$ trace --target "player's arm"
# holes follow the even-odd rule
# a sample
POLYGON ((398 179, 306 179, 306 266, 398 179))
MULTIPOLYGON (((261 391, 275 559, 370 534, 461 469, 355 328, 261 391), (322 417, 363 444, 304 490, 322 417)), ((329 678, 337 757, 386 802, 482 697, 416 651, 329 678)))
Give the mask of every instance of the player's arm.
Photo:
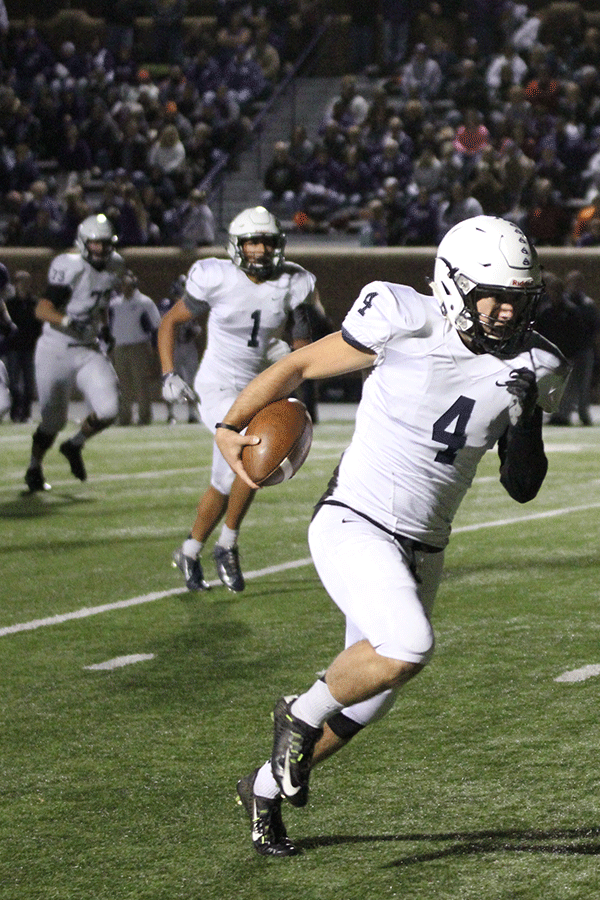
POLYGON ((163 375, 174 372, 174 350, 176 333, 179 326, 192 320, 193 315, 182 299, 179 299, 162 318, 158 328, 157 345, 159 353, 163 375))
POLYGON ((375 354, 366 349, 351 345, 342 336, 342 332, 336 332, 294 351, 262 372, 244 388, 220 424, 227 426, 218 428, 215 439, 220 451, 235 473, 250 486, 257 487, 246 474, 241 461, 242 446, 259 443, 259 438, 242 436, 237 432, 245 428, 256 413, 270 402, 287 397, 306 379, 322 379, 361 370, 372 366, 375 354))
POLYGON ((542 433, 542 408, 537 404, 538 393, 535 375, 530 369, 520 369, 512 372, 507 387, 512 397, 509 409, 510 424, 498 442, 498 450, 501 462, 500 471, 500 481, 511 497, 518 502, 523 503, 530 501, 537 495, 547 472, 548 464, 544 449, 542 433))

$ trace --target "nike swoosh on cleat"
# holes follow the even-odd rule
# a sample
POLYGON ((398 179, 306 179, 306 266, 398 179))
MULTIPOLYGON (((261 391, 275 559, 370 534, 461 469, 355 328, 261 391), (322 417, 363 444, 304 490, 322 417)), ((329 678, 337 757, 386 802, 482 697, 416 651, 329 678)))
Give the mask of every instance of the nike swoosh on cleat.
POLYGON ((281 787, 285 796, 287 797, 294 796, 300 791, 301 787, 300 785, 297 786, 292 783, 289 771, 289 757, 290 751, 288 747, 285 754, 281 787))
POLYGON ((258 841, 262 840, 263 836, 260 830, 256 829, 256 824, 259 819, 257 809, 256 800, 254 800, 253 803, 252 828, 252 832, 251 836, 253 841, 258 841))

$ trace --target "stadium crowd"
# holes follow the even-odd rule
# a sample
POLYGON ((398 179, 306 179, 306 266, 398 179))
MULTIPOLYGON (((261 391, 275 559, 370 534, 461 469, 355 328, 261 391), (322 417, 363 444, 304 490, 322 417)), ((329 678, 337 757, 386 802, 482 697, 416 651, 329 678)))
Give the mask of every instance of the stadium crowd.
MULTIPOLYGON (((600 241, 600 31, 575 3, 568 19, 552 18, 553 5, 534 11, 512 0, 447 0, 410 3, 402 18, 389 10, 406 4, 349 4, 352 15, 351 73, 341 78, 339 95, 326 105, 316 139, 309 139, 300 125, 294 135, 281 135, 265 174, 263 202, 291 223, 308 230, 357 232, 362 245, 435 245, 455 222, 481 212, 514 219, 538 245, 597 245, 600 241), (375 36, 382 18, 383 42, 377 51, 375 36)), ((232 167, 256 116, 311 34, 327 2, 246 3, 241 0, 218 0, 216 26, 183 41, 182 21, 187 0, 123 0, 104 9, 106 31, 81 47, 69 39, 53 50, 33 18, 21 29, 7 28, 2 45, 0 89, 0 207, 5 245, 70 247, 79 223, 90 213, 103 212, 113 221, 121 246, 168 245, 197 246, 214 242, 214 219, 198 184, 219 161, 232 167), (155 16, 151 50, 140 60, 131 25, 142 11, 155 16)))

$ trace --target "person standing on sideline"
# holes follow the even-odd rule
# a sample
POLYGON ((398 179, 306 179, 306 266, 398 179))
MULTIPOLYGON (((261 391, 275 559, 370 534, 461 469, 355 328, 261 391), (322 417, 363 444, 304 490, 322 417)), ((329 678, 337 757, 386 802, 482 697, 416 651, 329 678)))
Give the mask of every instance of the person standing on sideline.
POLYGON ((11 418, 13 422, 28 422, 31 416, 31 409, 35 394, 35 380, 34 357, 36 344, 41 332, 41 324, 34 314, 38 299, 32 295, 32 277, 28 271, 20 270, 14 274, 14 295, 6 299, 6 306, 10 316, 17 329, 9 338, 5 358, 12 398, 11 409, 11 418))
POLYGON ((87 216, 78 226, 75 252, 62 253, 54 258, 50 265, 47 286, 36 307, 36 317, 45 324, 35 350, 35 375, 42 419, 33 436, 30 462, 24 477, 30 492, 49 490, 51 486, 45 480, 42 467, 44 457, 67 422, 69 403, 74 386, 78 388, 90 410, 77 433, 60 445, 59 450, 69 463, 73 476, 82 481, 88 478, 81 452, 86 441, 112 424, 118 414, 118 379, 111 362, 102 350, 99 336, 106 337, 108 332, 107 311, 110 298, 124 269, 124 260, 114 249, 117 239, 110 221, 103 214, 87 216))
POLYGON ((435 647, 431 616, 454 516, 486 451, 498 445, 501 482, 511 497, 522 504, 535 497, 548 471, 542 436, 542 411, 557 407, 569 368, 559 351, 531 329, 543 282, 535 250, 518 226, 501 218, 478 216, 457 224, 439 244, 434 266, 433 298, 404 285, 375 281, 365 286, 346 316, 341 330, 284 358, 251 381, 218 425, 215 442, 240 479, 253 486, 241 462, 242 448, 259 440, 240 433, 256 412, 270 402, 289 395, 305 378, 323 378, 368 368, 353 437, 316 509, 309 530, 310 552, 323 585, 346 618, 346 646, 309 690, 297 697, 283 697, 276 702, 271 759, 238 782, 238 795, 251 820, 253 848, 264 856, 290 856, 299 851, 286 832, 281 813, 282 797, 298 808, 307 804, 311 766, 341 749, 360 730, 389 711, 400 688, 425 667, 435 647))
MULTIPOLYGON (((213 433, 240 390, 264 367, 291 349, 281 338, 289 330, 294 348, 310 342, 311 335, 307 305, 318 299, 315 276, 300 266, 284 259, 285 237, 277 219, 262 206, 244 210, 234 218, 228 229, 228 261, 212 257, 194 262, 187 275, 184 295, 162 318, 158 334, 158 346, 163 373, 163 398, 169 403, 195 395, 174 369, 175 329, 199 317, 207 319, 207 345, 194 382, 195 393, 199 398, 202 421, 213 433)), ((224 515, 224 523, 213 552, 219 578, 231 591, 240 592, 246 587, 239 560, 238 537, 242 521, 256 492, 234 473, 214 446, 210 485, 200 499, 191 533, 173 555, 173 562, 183 573, 188 591, 208 590, 199 556, 209 536, 224 515)))
POLYGON ((153 300, 139 290, 137 276, 128 268, 124 273, 119 286, 120 290, 111 299, 109 309, 110 330, 114 344, 111 355, 120 386, 118 424, 124 426, 132 425, 133 401, 138 403, 138 425, 147 425, 152 423, 152 382, 158 373, 156 347, 156 339, 160 318, 159 310, 153 300))

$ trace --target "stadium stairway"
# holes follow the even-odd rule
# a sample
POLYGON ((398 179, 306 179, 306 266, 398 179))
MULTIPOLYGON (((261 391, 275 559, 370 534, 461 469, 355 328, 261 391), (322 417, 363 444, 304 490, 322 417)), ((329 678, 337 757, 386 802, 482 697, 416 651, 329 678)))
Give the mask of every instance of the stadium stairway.
MULTIPOLYGON (((228 171, 221 189, 216 192, 211 204, 217 222, 219 243, 223 237, 228 224, 237 213, 247 207, 260 204, 263 187, 263 174, 271 159, 276 140, 288 140, 296 124, 303 124, 310 139, 315 141, 328 101, 339 93, 340 77, 298 77, 291 83, 275 105, 271 113, 258 128, 251 145, 239 155, 235 171, 228 171)), ((285 222, 284 226, 290 229, 291 223, 285 222)))

